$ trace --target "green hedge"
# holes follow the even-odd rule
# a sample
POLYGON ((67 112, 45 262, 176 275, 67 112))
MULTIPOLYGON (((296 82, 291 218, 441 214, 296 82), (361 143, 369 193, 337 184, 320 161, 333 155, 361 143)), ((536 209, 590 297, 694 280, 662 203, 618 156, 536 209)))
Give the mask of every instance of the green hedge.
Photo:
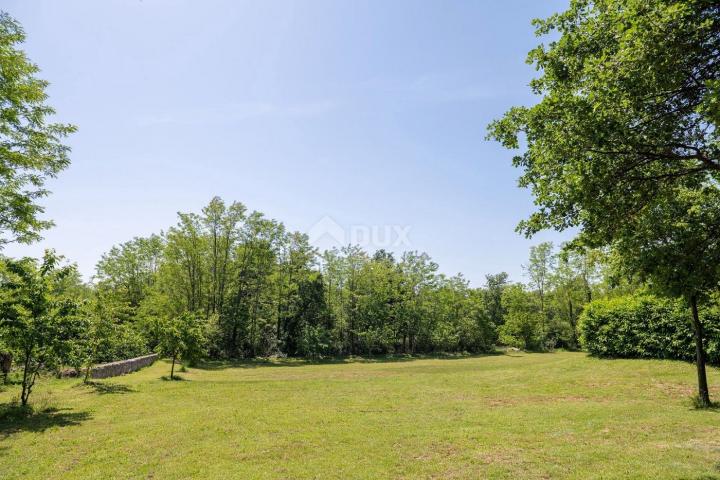
MULTIPOLYGON (((695 357, 695 348, 689 308, 681 301, 656 297, 651 295, 639 295, 592 301, 586 306, 579 320, 578 326, 581 344, 587 352, 598 357, 619 358, 643 358, 676 359, 693 361, 695 357)), ((707 361, 716 365, 720 364, 720 312, 717 307, 702 310, 701 317, 705 328, 707 361)))

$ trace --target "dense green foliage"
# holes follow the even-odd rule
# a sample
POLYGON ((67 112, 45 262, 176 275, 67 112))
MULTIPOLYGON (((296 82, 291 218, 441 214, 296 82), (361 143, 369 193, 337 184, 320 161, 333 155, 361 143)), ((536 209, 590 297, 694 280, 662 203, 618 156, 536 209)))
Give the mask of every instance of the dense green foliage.
MULTIPOLYGON (((596 300, 587 305, 580 318, 578 327, 583 348, 591 354, 601 357, 618 358, 649 358, 695 360, 695 350, 691 314, 684 302, 645 294, 641 295, 596 300)), ((715 306, 700 313, 703 323, 707 325, 706 332, 708 362, 720 366, 720 313, 715 306)))
POLYGON ((78 304, 65 294, 66 279, 73 274, 73 267, 59 265, 60 259, 51 252, 47 252, 41 264, 30 258, 15 260, 6 259, 0 272, 0 334, 6 345, 17 354, 22 367, 22 390, 20 398, 22 405, 26 405, 36 381, 42 370, 58 368, 66 364, 74 364, 80 351, 79 340, 87 328, 86 322, 80 317, 78 304))
POLYGON ((503 292, 502 303, 506 311, 505 322, 500 329, 500 339, 504 344, 523 349, 539 349, 543 342, 543 313, 538 302, 533 302, 533 296, 529 295, 522 285, 512 285, 503 292))
POLYGON ((161 353, 171 359, 171 363, 170 380, 174 379, 174 371, 176 363, 179 357, 188 362, 192 362, 200 358, 204 355, 205 332, 203 322, 196 316, 190 313, 186 313, 176 317, 164 319, 160 327, 160 341, 159 348, 161 353))
POLYGON ((46 179, 54 177, 69 165, 68 147, 61 143, 62 139, 75 130, 73 126, 49 122, 55 111, 46 103, 47 97, 45 90, 49 83, 36 77, 39 68, 28 59, 19 45, 25 40, 25 34, 21 26, 5 12, 0 12, 0 249, 6 243, 16 241, 26 243, 39 239, 39 232, 53 224, 40 216, 44 210, 36 201, 49 193, 44 187, 46 179))
POLYGON ((566 11, 535 22, 538 35, 558 34, 558 38, 531 51, 527 59, 541 74, 530 83, 534 93, 543 97, 535 105, 514 107, 490 126, 490 136, 511 149, 524 149, 512 162, 523 171, 519 184, 532 190, 538 210, 517 227, 528 236, 546 228, 561 230, 576 227, 581 231, 576 243, 594 247, 612 247, 623 259, 629 271, 651 281, 662 292, 684 297, 693 314, 699 398, 704 405, 710 405, 705 369, 704 327, 697 313, 700 301, 720 285, 717 221, 719 217, 720 137, 718 133, 720 88, 720 4, 705 0, 572 0, 566 11))
MULTIPOLYGON (((567 11, 536 22, 539 36, 558 32, 559 38, 530 52, 529 59, 541 74, 530 86, 542 99, 532 107, 516 107, 490 126, 490 135, 508 148, 525 150, 512 161, 523 170, 520 185, 531 188, 539 209, 518 227, 528 236, 546 228, 579 228, 578 239, 557 252, 551 242, 532 247, 525 270, 529 283, 511 283, 505 273, 487 276, 485 286, 472 288, 462 275, 447 276, 425 252, 367 252, 353 244, 321 253, 309 244, 308 237, 236 202, 228 205, 216 197, 199 213, 178 213, 178 223, 161 233, 116 245, 99 260, 93 285, 84 285, 75 268, 49 252, 42 261, 2 259, 0 283, 0 356, 23 366, 21 402, 25 405, 40 373, 68 368, 89 373, 91 365, 157 351, 171 357, 170 378, 174 378, 176 361, 193 362, 205 356, 213 359, 296 356, 316 359, 330 356, 494 351, 497 344, 538 351, 584 346, 590 353, 604 357, 696 359, 701 405, 710 406, 704 359, 720 363, 720 313, 706 305, 720 284, 720 149, 717 130, 720 108, 720 6, 708 1, 573 0, 567 11), (612 298, 638 283, 668 297, 639 296, 612 298), (609 255, 615 268, 606 272, 609 255)), ((68 166, 68 148, 61 142, 75 127, 49 122, 54 112, 46 103, 46 82, 35 78, 38 70, 17 46, 25 39, 20 25, 0 12, 0 213, 0 243, 35 241, 50 222, 39 218, 45 182, 68 166)))
POLYGON ((617 227, 625 231, 613 244, 613 248, 623 258, 620 267, 628 273, 635 273, 650 283, 653 288, 671 297, 697 301, 706 298, 718 289, 720 282, 720 190, 713 185, 698 189, 678 189, 672 199, 668 199, 661 207, 649 209, 634 219, 631 227, 617 227))
POLYGON ((649 282, 653 288, 674 298, 683 298, 692 313, 691 319, 695 338, 696 362, 698 370, 699 396, 701 403, 710 405, 705 369, 706 353, 706 330, 716 326, 702 321, 698 308, 709 296, 718 291, 720 284, 720 190, 715 183, 695 189, 677 188, 673 197, 666 200, 662 205, 647 209, 632 222, 630 227, 618 227, 621 233, 613 244, 613 249, 622 256, 624 269, 636 273, 649 282))
POLYGON ((540 208, 519 228, 529 235, 545 228, 564 229, 572 226, 581 227, 585 235, 597 243, 615 240, 615 229, 629 220, 627 212, 636 212, 672 196, 677 186, 695 187, 713 178, 717 181, 720 170, 720 149, 718 137, 720 71, 717 66, 720 43, 720 5, 704 0, 662 0, 649 2, 644 0, 572 0, 567 11, 535 21, 538 35, 559 34, 558 38, 531 51, 527 59, 541 74, 530 83, 533 92, 542 96, 541 101, 530 107, 514 107, 490 128, 491 135, 509 148, 518 149, 524 138, 527 147, 513 162, 524 171, 520 184, 531 188, 540 208))
MULTIPOLYGON (((519 184, 532 190, 539 210, 517 228, 529 237, 544 228, 579 229, 579 237, 559 250, 549 241, 532 247, 524 268, 528 283, 512 283, 505 272, 487 276, 485 285, 472 287, 462 275, 446 276, 425 252, 367 251, 352 245, 319 253, 304 235, 237 202, 228 205, 216 196, 200 213, 179 213, 177 223, 163 232, 116 245, 99 260, 92 283, 84 284, 75 268, 49 250, 41 260, 0 258, 0 359, 7 384, 0 387, 0 424, 0 478, 595 478, 716 478, 717 420, 712 412, 691 412, 687 406, 689 366, 678 362, 603 361, 576 353, 483 355, 501 345, 531 351, 583 348, 595 357, 695 360, 698 380, 696 406, 711 407, 705 360, 720 366, 720 136, 720 3, 703 0, 572 0, 568 10, 536 23, 539 35, 558 34, 557 39, 530 52, 529 60, 541 74, 530 86, 542 99, 531 107, 516 107, 490 126, 490 135, 507 147, 525 150, 512 161, 523 170, 519 184), (109 381, 89 382, 92 365, 151 353, 170 357, 169 380, 176 379, 176 363, 183 362, 184 382, 162 382, 156 377, 168 368, 165 360, 136 374, 109 381), (84 385, 61 378, 85 370, 84 385), (35 385, 47 373, 58 377, 35 385), (53 409, 51 390, 62 406, 53 409)), ((51 122, 54 110, 46 104, 46 84, 19 47, 25 36, 18 23, 0 11, 0 244, 35 241, 51 221, 41 218, 45 183, 69 165, 68 148, 61 142, 75 127, 51 122)))
POLYGON ((320 254, 310 246, 306 235, 286 231, 283 225, 237 203, 228 206, 216 197, 200 214, 180 214, 178 223, 162 235, 136 239, 114 248, 97 264, 96 291, 105 306, 110 305, 146 335, 151 349, 161 343, 162 319, 175 318, 188 313, 204 320, 211 356, 263 356, 274 355, 315 356, 406 352, 459 351, 483 352, 492 349, 496 340, 495 326, 490 319, 482 292, 471 288, 462 277, 447 277, 437 273, 437 266, 427 255, 408 252, 399 260, 383 250, 371 255, 354 246, 320 254))
POLYGON ((286 231, 284 225, 257 212, 249 213, 239 202, 227 205, 217 197, 199 214, 180 213, 178 223, 163 234, 132 240, 111 249, 98 264, 95 287, 96 301, 122 325, 129 325, 146 337, 149 349, 160 345, 165 321, 189 313, 202 320, 211 358, 283 355, 317 357, 337 355, 448 352, 491 352, 498 342, 527 349, 577 348, 575 323, 584 303, 597 291, 608 290, 600 284, 600 252, 567 251, 557 255, 551 243, 542 244, 532 250, 528 266, 531 276, 531 285, 510 284, 506 274, 490 275, 484 288, 472 288, 461 275, 451 277, 438 273, 438 266, 426 253, 406 252, 398 259, 383 249, 371 254, 353 245, 320 253, 310 246, 306 235, 286 231))

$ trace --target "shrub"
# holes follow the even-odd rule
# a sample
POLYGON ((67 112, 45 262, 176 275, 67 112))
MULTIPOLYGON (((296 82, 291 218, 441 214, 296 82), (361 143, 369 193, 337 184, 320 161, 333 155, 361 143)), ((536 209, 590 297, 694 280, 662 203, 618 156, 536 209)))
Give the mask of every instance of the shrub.
MULTIPOLYGON (((639 295, 592 301, 586 306, 579 320, 578 326, 581 344, 586 351, 595 356, 613 358, 643 358, 676 359, 690 361, 695 360, 695 349, 689 309, 684 301, 657 297, 650 295, 639 295)), ((716 306, 700 312, 705 330, 707 359, 710 364, 720 365, 720 311, 716 306)))
POLYGON ((117 324, 109 322, 107 327, 109 331, 98 340, 97 351, 93 360, 96 363, 102 363, 128 359, 138 357, 150 353, 146 340, 142 334, 131 323, 123 323, 117 324))
POLYGON ((298 347, 299 352, 303 355, 314 359, 323 357, 331 352, 330 341, 331 343, 330 335, 327 329, 321 325, 317 326, 307 325, 302 330, 298 347))

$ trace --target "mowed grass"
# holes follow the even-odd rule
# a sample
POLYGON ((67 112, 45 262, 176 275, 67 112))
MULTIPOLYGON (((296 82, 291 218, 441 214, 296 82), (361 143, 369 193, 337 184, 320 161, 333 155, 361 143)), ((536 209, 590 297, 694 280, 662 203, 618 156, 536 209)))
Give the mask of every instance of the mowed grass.
MULTIPOLYGON (((217 363, 182 373, 183 381, 161 380, 170 368, 165 361, 133 374, 102 381, 93 387, 81 386, 78 380, 43 380, 34 395, 36 401, 54 406, 56 410, 25 420, 0 422, 0 479, 208 478, 212 479, 497 478, 675 478, 698 479, 720 478, 720 410, 700 411, 692 409, 689 398, 694 392, 694 366, 680 361, 598 360, 577 352, 549 354, 514 353, 495 356, 393 361, 354 361, 311 364, 300 361, 217 363)), ((720 373, 712 368, 709 374, 715 398, 720 398, 720 373)), ((17 385, 0 393, 0 403, 17 394, 17 385)))

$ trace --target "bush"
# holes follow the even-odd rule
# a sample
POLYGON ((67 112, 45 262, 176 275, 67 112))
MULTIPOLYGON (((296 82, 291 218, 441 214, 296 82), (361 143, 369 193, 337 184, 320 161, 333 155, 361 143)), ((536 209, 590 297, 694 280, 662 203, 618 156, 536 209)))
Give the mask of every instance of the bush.
POLYGON ((331 350, 330 344, 331 340, 328 330, 321 325, 315 326, 306 324, 302 330, 298 347, 298 350, 301 355, 314 359, 321 358, 325 355, 330 354, 331 350))
MULTIPOLYGON (((682 301, 657 297, 650 295, 639 295, 592 301, 586 306, 579 320, 578 326, 581 344, 588 353, 599 357, 676 359, 690 361, 695 360, 695 348, 689 307, 682 301)), ((716 305, 700 312, 705 331, 705 341, 708 363, 716 365, 720 364, 720 312, 716 305)))
POLYGON ((109 325, 110 330, 107 335, 99 341, 97 350, 94 361, 97 363, 102 363, 128 359, 145 355, 151 352, 143 335, 131 324, 127 323, 109 325))

